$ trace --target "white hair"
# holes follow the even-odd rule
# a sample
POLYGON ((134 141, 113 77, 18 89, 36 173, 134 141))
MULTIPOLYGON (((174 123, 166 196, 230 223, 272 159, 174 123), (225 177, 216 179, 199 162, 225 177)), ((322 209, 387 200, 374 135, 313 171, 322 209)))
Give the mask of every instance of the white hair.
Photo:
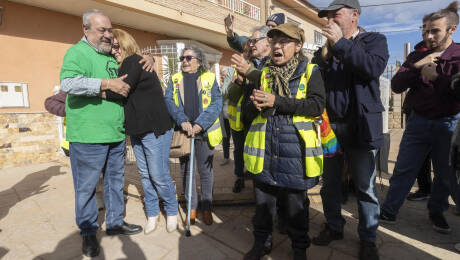
POLYGON ((89 29, 91 27, 90 20, 91 16, 94 14, 100 14, 107 17, 103 12, 97 9, 91 9, 84 13, 82 17, 83 25, 89 29))
POLYGON ((268 32, 271 28, 265 25, 261 26, 259 26, 255 27, 251 30, 253 34, 254 33, 258 31, 260 33, 260 37, 267 37, 267 34, 268 32))

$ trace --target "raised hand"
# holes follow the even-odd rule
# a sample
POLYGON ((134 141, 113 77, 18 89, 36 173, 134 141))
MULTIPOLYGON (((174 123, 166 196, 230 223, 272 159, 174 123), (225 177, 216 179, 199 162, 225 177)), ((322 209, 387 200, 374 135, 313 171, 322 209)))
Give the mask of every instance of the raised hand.
POLYGON ((343 33, 341 29, 335 22, 331 21, 323 27, 322 32, 323 34, 330 42, 332 46, 336 44, 343 36, 343 33))
POLYGON ((246 60, 243 55, 244 54, 233 54, 231 58, 231 61, 234 65, 234 67, 239 74, 243 75, 243 76, 247 74, 248 71, 251 66, 246 60))
POLYGON ((232 38, 234 37, 233 26, 233 24, 234 16, 230 14, 224 19, 226 34, 227 32, 227 37, 232 38))

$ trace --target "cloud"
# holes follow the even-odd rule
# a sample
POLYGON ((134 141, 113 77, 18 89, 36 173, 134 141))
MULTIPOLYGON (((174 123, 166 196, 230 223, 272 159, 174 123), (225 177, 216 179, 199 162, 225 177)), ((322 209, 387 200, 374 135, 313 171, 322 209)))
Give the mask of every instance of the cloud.
POLYGON ((363 26, 367 31, 388 32, 393 32, 413 30, 419 30, 420 24, 419 20, 412 20, 404 23, 392 22, 386 22, 374 24, 369 24, 365 26, 363 26))
MULTIPOLYGON (((390 24, 395 27, 394 30, 396 30, 410 26, 418 27, 422 19, 425 14, 439 10, 439 9, 447 6, 453 0, 433 0, 431 1, 417 2, 411 3, 391 5, 366 7, 362 7, 362 13, 360 19, 360 24, 364 27, 369 27, 370 25, 375 28, 379 28, 390 24), (383 24, 380 26, 374 26, 378 24, 383 24)), ((409 0, 360 0, 361 6, 392 3, 404 2, 409 0)), ((322 0, 312 0, 311 3, 317 6, 327 6, 332 0, 328 1, 322 0)))
MULTIPOLYGON (((414 45, 421 40, 421 31, 416 31, 422 23, 423 16, 428 13, 434 12, 449 5, 454 0, 433 0, 428 1, 412 3, 393 5, 366 7, 362 7, 362 12, 360 18, 359 24, 367 30, 382 32, 386 33, 391 56, 390 61, 392 63, 396 60, 401 60, 403 56, 401 49, 402 43, 406 42, 410 42, 414 45), (406 31, 414 29, 414 31, 406 31)), ((359 0, 361 6, 392 3, 410 1, 408 0, 359 0)), ((327 6, 334 0, 309 0, 310 3, 322 7, 327 6)), ((453 35, 454 41, 460 41, 460 31, 453 35)))

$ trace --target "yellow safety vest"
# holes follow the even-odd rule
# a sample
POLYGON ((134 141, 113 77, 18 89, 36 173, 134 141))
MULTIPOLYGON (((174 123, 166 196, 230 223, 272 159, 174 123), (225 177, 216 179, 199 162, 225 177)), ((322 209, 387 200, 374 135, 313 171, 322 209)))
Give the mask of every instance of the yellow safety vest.
MULTIPOLYGON (((201 93, 201 98, 203 110, 204 112, 211 103, 211 99, 212 87, 214 83, 215 79, 215 74, 210 72, 205 72, 200 75, 198 82, 198 89, 201 93)), ((209 146, 214 147, 222 142, 222 131, 220 125, 219 118, 218 116, 216 120, 206 131, 208 138, 209 146)), ((179 93, 183 98, 184 94, 183 78, 182 71, 172 75, 173 89, 173 98, 176 106, 179 107, 179 93)))
MULTIPOLYGON (((301 137, 303 141, 305 149, 305 171, 307 177, 315 177, 320 176, 323 172, 323 154, 321 144, 315 129, 314 117, 294 115, 293 118, 293 123, 301 137)), ((253 121, 245 140, 244 149, 244 159, 245 165, 248 171, 254 174, 258 174, 263 171, 265 144, 265 137, 267 118, 263 118, 260 113, 253 121)), ((307 91, 307 84, 311 76, 315 64, 308 64, 306 73, 301 76, 298 90, 296 95, 296 99, 305 99, 307 91)), ((266 67, 262 70, 261 81, 261 86, 263 86, 265 92, 270 93, 273 91, 268 86, 272 78, 269 73, 269 69, 266 67)))
POLYGON ((66 134, 66 119, 64 116, 64 127, 63 125, 64 136, 61 141, 61 148, 65 149, 65 150, 69 151, 69 143, 66 139, 65 136, 66 136, 65 132, 66 134))
POLYGON ((228 118, 231 129, 235 131, 242 131, 244 126, 242 122, 241 113, 241 109, 243 97, 243 95, 242 95, 236 104, 230 101, 229 100, 228 107, 228 118))

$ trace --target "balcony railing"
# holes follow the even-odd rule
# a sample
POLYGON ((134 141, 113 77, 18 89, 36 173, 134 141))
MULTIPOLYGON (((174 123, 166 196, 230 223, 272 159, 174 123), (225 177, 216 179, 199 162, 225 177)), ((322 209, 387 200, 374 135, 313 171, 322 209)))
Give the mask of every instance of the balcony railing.
POLYGON ((242 0, 208 0, 208 1, 228 9, 232 11, 256 20, 260 22, 260 8, 254 5, 242 0))

